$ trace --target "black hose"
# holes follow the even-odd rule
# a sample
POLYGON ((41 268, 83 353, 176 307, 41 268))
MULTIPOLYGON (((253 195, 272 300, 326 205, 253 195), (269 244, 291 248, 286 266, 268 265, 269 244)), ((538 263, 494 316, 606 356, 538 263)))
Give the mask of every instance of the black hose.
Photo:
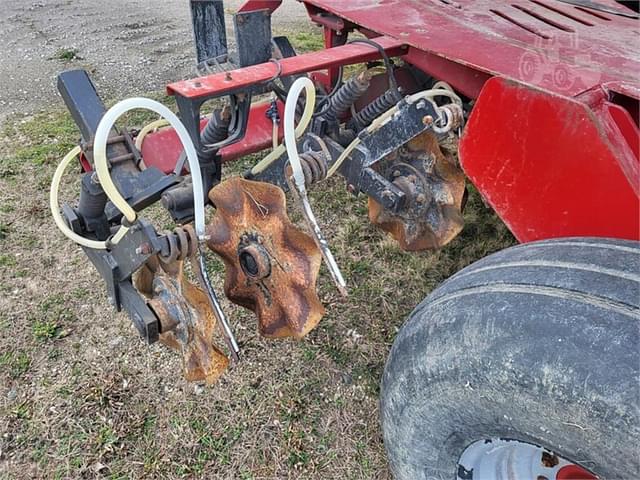
POLYGON ((210 119, 205 126, 201 133, 201 142, 205 147, 212 145, 225 139, 229 135, 228 130, 231 118, 231 117, 227 109, 215 110, 211 115, 210 119))
POLYGON ((397 103, 394 90, 387 90, 386 92, 374 100, 353 116, 349 123, 349 128, 359 131, 371 124, 374 119, 391 108, 397 103))
POLYGON ((388 78, 389 88, 393 93, 396 100, 395 104, 396 103, 402 100, 402 95, 398 87, 394 72, 392 63, 382 46, 374 41, 369 39, 354 39, 346 42, 350 44, 355 43, 361 43, 366 44, 375 48, 379 51, 380 55, 382 56, 388 78))
POLYGON ((334 95, 330 97, 329 105, 325 110, 324 116, 329 122, 333 122, 340 118, 353 104, 358 98, 364 94, 369 87, 370 82, 370 78, 367 72, 364 72, 349 79, 338 89, 334 95))

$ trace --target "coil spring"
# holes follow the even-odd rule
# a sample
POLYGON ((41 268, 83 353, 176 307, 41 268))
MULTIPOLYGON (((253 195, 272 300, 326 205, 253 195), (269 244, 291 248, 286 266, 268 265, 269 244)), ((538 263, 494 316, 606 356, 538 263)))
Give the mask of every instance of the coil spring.
POLYGON ((168 231, 164 233, 169 245, 169 251, 167 255, 158 254, 158 256, 161 261, 166 264, 184 260, 192 256, 197 251, 198 245, 198 240, 192 225, 186 225, 181 227, 176 227, 172 232, 168 231))
POLYGON ((224 140, 228 135, 228 128, 230 123, 231 117, 228 107, 226 107, 221 110, 215 110, 212 114, 210 119, 204 128, 201 133, 201 141, 203 145, 208 146, 224 140))
POLYGON ((306 185, 309 186, 322 180, 326 177, 328 170, 328 160, 325 153, 321 151, 308 151, 299 155, 306 185))
POLYGON ((329 106, 325 115, 326 119, 331 122, 335 121, 347 111, 359 97, 363 95, 369 87, 370 81, 370 74, 366 71, 358 75, 347 80, 337 91, 331 98, 329 106))
POLYGON ((359 131, 371 124, 374 119, 391 108, 396 104, 395 91, 387 90, 385 93, 374 100, 366 106, 351 119, 349 126, 354 130, 359 131))

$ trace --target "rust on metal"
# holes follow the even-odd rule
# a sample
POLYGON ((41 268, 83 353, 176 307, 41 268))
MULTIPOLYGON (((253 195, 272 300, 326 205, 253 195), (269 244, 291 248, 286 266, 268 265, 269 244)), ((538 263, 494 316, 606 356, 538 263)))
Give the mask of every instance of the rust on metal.
POLYGON ((213 339, 216 323, 216 319, 204 291, 187 280, 184 271, 184 260, 176 260, 167 263, 158 261, 158 256, 154 257, 137 272, 134 278, 134 285, 147 299, 148 305, 158 317, 160 324, 160 341, 171 348, 182 353, 184 377, 189 381, 204 381, 209 384, 214 383, 227 368, 229 361, 223 352, 214 345, 213 339))
POLYGON ((316 293, 316 283, 321 261, 321 255, 312 238, 291 223, 286 212, 286 199, 283 191, 274 185, 233 177, 215 186, 209 193, 209 197, 216 208, 216 212, 207 230, 209 248, 221 257, 226 266, 225 293, 231 301, 255 312, 258 318, 259 330, 262 335, 269 338, 293 337, 301 338, 316 326, 324 313, 324 309, 316 293))
POLYGON ((429 130, 409 142, 399 150, 390 154, 380 162, 380 172, 399 188, 405 192, 407 199, 402 209, 395 213, 386 210, 379 204, 369 197, 369 215, 371 222, 388 232, 398 241, 402 249, 409 251, 415 251, 441 248, 457 236, 463 227, 462 211, 465 194, 465 183, 464 174, 458 166, 454 155, 450 152, 455 149, 441 149, 436 135, 429 130))

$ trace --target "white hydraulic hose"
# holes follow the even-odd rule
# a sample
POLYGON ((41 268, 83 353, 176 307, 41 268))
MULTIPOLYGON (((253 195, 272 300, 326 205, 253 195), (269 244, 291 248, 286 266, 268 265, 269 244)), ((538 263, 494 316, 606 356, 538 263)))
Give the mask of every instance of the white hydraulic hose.
MULTIPOLYGON (((106 149, 109 135, 116 121, 126 112, 136 109, 145 109, 150 110, 165 118, 176 132, 185 150, 189 164, 193 187, 194 207, 194 221, 196 234, 200 240, 204 240, 205 234, 204 199, 203 184, 196 149, 185 127, 175 114, 161 103, 147 98, 136 97, 123 100, 109 109, 99 123, 94 140, 94 159, 96 171, 101 185, 109 199, 124 216, 127 222, 131 224, 137 220, 137 214, 118 191, 110 175, 106 149)), ((123 225, 110 243, 116 243, 126 231, 127 227, 123 225), (120 231, 125 231, 119 236, 120 231)))
MULTIPOLYGON (((166 119, 159 119, 148 124, 143 127, 139 132, 137 136, 135 141, 135 145, 138 151, 142 151, 142 147, 145 139, 148 134, 157 130, 170 124, 166 119)), ((146 169, 146 165, 143 158, 141 158, 138 167, 142 170, 146 169)))
MULTIPOLYGON (((312 119, 314 111, 316 94, 314 85, 307 77, 301 77, 301 79, 306 78, 312 88, 306 88, 307 95, 304 110, 297 126, 295 126, 295 138, 299 138, 303 135, 312 119)), ((266 156, 251 169, 251 174, 256 175, 264 171, 267 167, 281 156, 286 150, 284 142, 276 146, 270 154, 266 156)), ((294 98, 291 94, 293 86, 293 84, 287 96, 287 104, 290 98, 294 98)), ((295 96, 297 98, 301 92, 302 86, 295 96)), ((295 114, 296 103, 292 106, 295 114)))
MULTIPOLYGON (((284 143, 289 161, 298 190, 302 192, 306 192, 306 185, 302 166, 297 147, 297 138, 304 133, 304 129, 298 136, 298 129, 295 128, 295 121, 297 102, 303 90, 305 91, 306 100, 305 105, 305 110, 308 108, 312 113, 315 106, 316 91, 312 81, 306 77, 300 77, 292 85, 287 95, 285 106, 283 127, 284 133, 284 143)), ((301 119, 299 126, 303 123, 301 119)))
POLYGON ((92 240, 81 236, 74 232, 66 223, 60 212, 58 197, 61 180, 69 164, 76 159, 81 152, 81 148, 77 146, 66 155, 58 166, 53 176, 50 191, 50 207, 53 218, 56 224, 63 234, 73 241, 81 245, 89 248, 102 250, 107 249, 107 241, 102 241, 92 240))
MULTIPOLYGON (((311 207, 307 196, 305 178, 297 147, 297 138, 305 132, 299 128, 304 120, 305 115, 296 129, 295 124, 296 109, 300 95, 304 89, 306 97, 305 113, 314 111, 316 94, 313 82, 308 77, 300 77, 292 85, 286 98, 283 124, 284 136, 284 143, 290 166, 291 166, 294 186, 293 193, 297 195, 308 223, 313 231, 313 238, 319 248, 331 276, 338 289, 343 296, 347 296, 346 283, 320 228, 311 207)), ((310 117, 305 123, 309 124, 310 117)))
POLYGON ((169 122, 165 119, 160 119, 149 123, 141 129, 136 137, 135 145, 138 150, 141 150, 142 148, 145 137, 150 133, 159 129, 160 128, 168 126, 169 122))

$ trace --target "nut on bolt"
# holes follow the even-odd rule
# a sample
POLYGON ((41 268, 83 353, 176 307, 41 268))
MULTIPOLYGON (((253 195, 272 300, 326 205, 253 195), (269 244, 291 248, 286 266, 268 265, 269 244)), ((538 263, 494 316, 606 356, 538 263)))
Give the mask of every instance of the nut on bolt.
POLYGON ((432 125, 434 120, 432 116, 430 115, 425 115, 422 120, 424 125, 430 126, 431 125, 432 125))

